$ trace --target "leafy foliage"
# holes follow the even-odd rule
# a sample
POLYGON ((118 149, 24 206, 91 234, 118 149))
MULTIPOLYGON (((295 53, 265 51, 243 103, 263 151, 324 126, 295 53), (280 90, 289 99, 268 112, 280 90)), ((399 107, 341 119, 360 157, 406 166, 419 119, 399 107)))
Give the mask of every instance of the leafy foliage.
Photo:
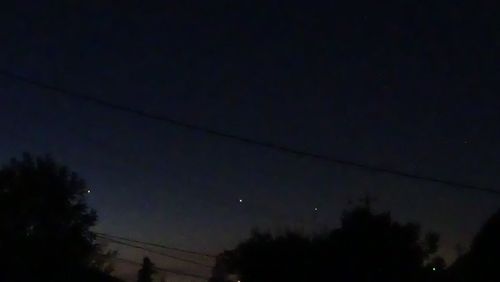
POLYGON ((472 243, 470 250, 462 256, 458 258, 456 262, 450 267, 449 275, 450 281, 465 282, 479 282, 500 281, 500 253, 500 210, 499 210, 489 218, 475 237, 472 243))
POLYGON ((238 245, 236 249, 224 253, 219 257, 212 281, 224 281, 229 273, 237 274, 240 280, 249 282, 260 281, 322 281, 326 280, 345 281, 382 281, 386 282, 397 281, 422 281, 425 273, 425 262, 437 249, 437 244, 439 237, 435 234, 429 234, 421 241, 419 226, 414 224, 401 224, 393 221, 389 213, 373 214, 369 207, 360 207, 343 214, 341 227, 321 235, 310 238, 293 232, 278 236, 274 236, 268 233, 253 232, 251 238, 238 245))
POLYGON ((58 164, 50 157, 34 157, 26 153, 21 160, 14 159, 0 170, 0 280, 5 281, 39 281, 77 281, 81 274, 90 268, 92 258, 96 251, 95 238, 93 234, 89 229, 96 223, 97 217, 95 211, 89 209, 86 203, 87 186, 79 176, 64 166, 58 164))

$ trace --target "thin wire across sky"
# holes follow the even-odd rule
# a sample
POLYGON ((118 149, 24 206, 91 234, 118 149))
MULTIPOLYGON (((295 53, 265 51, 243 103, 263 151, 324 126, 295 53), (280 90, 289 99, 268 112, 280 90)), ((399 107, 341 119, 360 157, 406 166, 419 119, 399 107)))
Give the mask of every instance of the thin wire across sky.
POLYGON ((121 105, 75 91, 71 91, 55 85, 48 84, 42 81, 13 73, 5 70, 0 70, 0 75, 6 78, 42 89, 49 90, 68 97, 103 107, 112 110, 124 112, 146 119, 152 120, 165 123, 169 125, 218 137, 248 145, 256 146, 273 150, 297 156, 306 157, 334 164, 366 171, 401 177, 417 181, 423 181, 431 183, 440 184, 444 187, 487 193, 500 196, 500 191, 495 189, 462 183, 457 181, 433 177, 414 174, 394 169, 390 169, 373 165, 336 158, 329 156, 306 151, 280 144, 259 140, 249 137, 241 136, 226 132, 220 131, 175 119, 167 116, 153 113, 127 106, 121 105))

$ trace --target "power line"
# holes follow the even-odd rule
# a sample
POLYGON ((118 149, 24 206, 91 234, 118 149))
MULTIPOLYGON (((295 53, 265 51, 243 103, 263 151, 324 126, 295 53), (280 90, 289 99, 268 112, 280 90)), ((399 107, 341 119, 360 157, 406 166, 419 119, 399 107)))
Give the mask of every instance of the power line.
MULTIPOLYGON (((195 278, 199 279, 208 280, 211 278, 200 275, 186 272, 184 272, 162 267, 159 267, 155 266, 154 269, 168 273, 195 278)), ((138 262, 131 260, 119 257, 116 257, 112 259, 118 261, 138 266, 141 266, 142 264, 138 262)))
POLYGON ((137 245, 113 239, 98 235, 98 238, 100 238, 110 242, 113 243, 129 247, 143 250, 152 253, 159 255, 176 260, 183 262, 192 264, 205 267, 210 269, 214 267, 213 266, 196 261, 179 257, 168 254, 161 252, 137 245))
POLYGON ((145 251, 159 255, 170 258, 176 260, 201 266, 209 268, 212 268, 213 266, 196 261, 179 257, 168 254, 161 252, 148 248, 117 240, 101 236, 98 236, 98 238, 117 244, 134 248, 139 249, 145 250, 145 251))
POLYGON ((423 176, 398 170, 385 168, 358 162, 336 158, 329 156, 306 151, 275 143, 264 141, 216 130, 190 123, 178 120, 164 115, 155 114, 138 109, 114 103, 85 94, 69 90, 34 79, 3 70, 0 70, 0 75, 4 77, 40 88, 56 92, 62 95, 91 103, 114 110, 129 113, 147 119, 163 122, 177 127, 199 132, 209 135, 215 136, 251 145, 270 149, 298 156, 307 157, 339 165, 351 167, 367 171, 386 174, 410 179, 435 183, 440 184, 459 189, 468 190, 493 194, 500 195, 500 191, 495 189, 487 188, 434 177, 423 176))
POLYGON ((189 250, 173 247, 168 246, 156 243, 148 242, 124 237, 120 236, 112 235, 104 233, 98 232, 94 232, 97 236, 114 239, 115 240, 120 240, 149 246, 156 247, 168 250, 180 252, 189 254, 194 255, 202 256, 210 258, 215 258, 216 256, 211 254, 200 252, 189 250))

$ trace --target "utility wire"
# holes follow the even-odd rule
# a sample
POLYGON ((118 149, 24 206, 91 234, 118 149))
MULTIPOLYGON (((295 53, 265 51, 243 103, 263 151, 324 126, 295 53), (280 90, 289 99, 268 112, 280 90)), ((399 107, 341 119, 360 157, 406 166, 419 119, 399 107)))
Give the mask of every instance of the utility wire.
POLYGON ((129 247, 143 250, 152 253, 183 262, 192 264, 205 267, 210 269, 214 267, 211 265, 206 264, 196 261, 179 257, 168 254, 162 253, 164 252, 159 252, 155 250, 137 245, 133 244, 102 236, 97 236, 97 237, 107 241, 113 243, 129 247))
POLYGON ((168 246, 156 243, 148 242, 124 237, 120 236, 112 235, 105 233, 97 232, 93 232, 97 235, 103 237, 111 238, 112 239, 125 241, 155 247, 173 251, 181 252, 193 255, 197 255, 206 257, 211 258, 215 258, 216 256, 211 254, 200 252, 189 250, 173 247, 168 246))
MULTIPOLYGON (((159 267, 155 266, 154 269, 168 273, 195 278, 199 279, 208 280, 211 278, 200 275, 186 272, 184 272, 162 267, 159 267)), ((140 266, 143 264, 138 262, 131 260, 119 257, 116 257, 112 259, 118 261, 138 266, 140 266)))
POLYGON ((144 118, 163 122, 177 127, 199 132, 209 135, 215 136, 255 146, 262 147, 291 154, 298 156, 307 157, 327 162, 373 172, 386 174, 416 180, 430 182, 444 185, 458 189, 478 191, 493 194, 500 195, 500 190, 482 187, 434 177, 423 176, 398 170, 385 168, 358 162, 336 158, 329 156, 306 151, 266 141, 259 140, 212 129, 198 125, 182 121, 163 115, 148 112, 135 108, 114 103, 85 94, 69 90, 34 79, 4 70, 0 70, 0 75, 9 79, 31 85, 40 88, 56 92, 62 95, 91 103, 114 110, 129 113, 144 118))

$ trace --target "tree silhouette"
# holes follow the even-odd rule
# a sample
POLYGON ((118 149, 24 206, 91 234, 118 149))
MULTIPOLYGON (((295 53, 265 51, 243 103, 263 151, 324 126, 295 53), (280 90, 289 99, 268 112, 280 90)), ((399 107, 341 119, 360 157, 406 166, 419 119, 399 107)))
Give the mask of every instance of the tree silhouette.
POLYGON ((144 257, 142 267, 139 271, 138 274, 138 282, 151 282, 153 281, 152 277, 155 272, 156 272, 154 269, 154 265, 148 257, 144 257))
POLYGON ((88 190, 84 181, 75 173, 71 171, 66 167, 58 164, 50 157, 34 157, 25 153, 21 160, 13 159, 0 170, 0 281, 78 281, 83 277, 82 273, 89 270, 93 256, 96 251, 94 242, 95 238, 89 229, 96 223, 96 213, 87 207, 85 196, 88 190))
POLYGON ((425 260, 437 250, 438 235, 433 234, 427 235, 423 241, 420 240, 419 226, 414 224, 401 224, 393 221, 389 213, 373 214, 369 207, 360 207, 344 214, 341 228, 333 231, 328 239, 326 244, 332 244, 328 250, 335 252, 339 259, 335 267, 336 274, 345 280, 364 281, 415 281, 420 279, 422 268, 425 260))
POLYGON ((225 252, 218 257, 213 273, 212 282, 226 281, 229 274, 237 275, 237 279, 250 282, 259 281, 320 281, 324 280, 347 281, 382 281, 386 282, 407 281, 422 281, 427 278, 425 262, 437 249, 438 236, 434 234, 428 235, 422 241, 418 225, 412 224, 401 224, 393 221, 389 213, 373 214, 369 206, 365 206, 344 213, 340 228, 310 238, 306 236, 292 232, 277 236, 268 233, 254 232, 250 238, 237 246, 234 250, 225 252))
POLYGON ((472 243, 469 251, 457 259, 455 263, 450 268, 450 281, 464 282, 473 281, 481 282, 492 281, 500 281, 500 210, 499 210, 489 218, 475 237, 472 243))

